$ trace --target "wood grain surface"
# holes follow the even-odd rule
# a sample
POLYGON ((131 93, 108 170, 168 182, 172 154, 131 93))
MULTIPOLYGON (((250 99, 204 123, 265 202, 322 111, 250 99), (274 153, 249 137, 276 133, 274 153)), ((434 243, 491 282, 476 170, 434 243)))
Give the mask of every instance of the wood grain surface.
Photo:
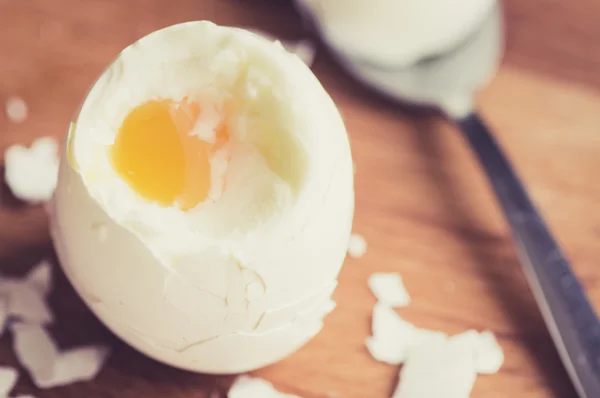
MULTIPOLYGON (((347 259, 335 297, 339 307, 327 319, 323 332, 293 356, 257 373, 271 381, 281 390, 308 398, 389 398, 397 381, 398 368, 376 362, 365 352, 364 341, 370 332, 370 314, 375 301, 366 287, 367 276, 374 271, 401 271, 414 302, 400 314, 419 325, 455 333, 471 328, 494 330, 506 352, 506 362, 499 375, 478 377, 472 397, 479 398, 521 397, 532 398, 576 396, 560 363, 523 276, 507 229, 475 160, 453 127, 433 115, 418 115, 393 106, 365 92, 344 76, 323 51, 319 53, 314 70, 342 111, 350 134, 357 168, 355 230, 366 237, 370 248, 362 259, 347 259)), ((600 4, 596 0, 506 0, 507 52, 500 73, 480 97, 480 106, 569 257, 596 306, 600 306, 600 178, 592 176, 600 172, 600 4)), ((299 18, 286 0, 25 0, 0 0, 0 102, 13 95, 23 96, 31 109, 25 124, 13 124, 0 114, 0 154, 12 143, 30 143, 36 136, 49 135, 62 138, 73 112, 90 84, 120 49, 146 33, 171 24, 192 19, 209 19, 218 23, 260 28, 286 39, 302 36, 299 18)), ((62 346, 105 340, 117 348, 107 367, 95 381, 38 392, 23 372, 16 391, 33 393, 42 398, 164 397, 191 398, 207 397, 214 391, 224 394, 232 378, 197 375, 176 370, 150 360, 121 343, 88 312, 57 267, 57 288, 50 298, 59 320, 52 329, 62 346)), ((4 273, 22 274, 39 258, 52 253, 43 209, 18 205, 3 187, 0 199, 0 267, 4 273)), ((8 334, 0 339, 0 364, 16 364, 8 334)))

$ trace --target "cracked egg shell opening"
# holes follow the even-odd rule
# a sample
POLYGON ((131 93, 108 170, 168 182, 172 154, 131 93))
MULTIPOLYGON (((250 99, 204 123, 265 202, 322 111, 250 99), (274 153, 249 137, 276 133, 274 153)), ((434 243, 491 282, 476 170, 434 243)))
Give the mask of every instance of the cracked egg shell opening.
MULTIPOLYGON (((51 232, 64 271, 78 293, 95 314, 121 339, 150 357, 178 368, 207 373, 238 373, 263 367, 290 355, 320 331, 324 316, 333 308, 331 299, 345 255, 353 217, 354 196, 351 152, 345 127, 335 104, 308 67, 279 45, 245 30, 199 21, 174 25, 148 35, 123 50, 92 87, 71 125, 60 165, 58 185, 50 206, 51 232), (205 161, 196 164, 187 158, 181 164, 206 168, 195 170, 170 168, 155 179, 188 181, 172 188, 175 196, 157 198, 161 191, 139 191, 140 185, 157 182, 130 181, 121 174, 113 156, 128 117, 150 100, 168 104, 169 127, 177 123, 177 112, 190 103, 197 107, 181 141, 192 139, 203 140, 205 161), (226 152, 225 162, 212 161, 220 152, 211 149, 220 128, 226 129, 221 149, 226 152), (187 182, 209 179, 209 189, 201 195, 187 182)), ((125 156, 139 156, 129 165, 144 175, 144 150, 152 154, 154 162, 177 163, 182 152, 173 151, 167 159, 155 147, 164 137, 150 137, 155 131, 139 122, 134 155, 124 150, 125 156)))

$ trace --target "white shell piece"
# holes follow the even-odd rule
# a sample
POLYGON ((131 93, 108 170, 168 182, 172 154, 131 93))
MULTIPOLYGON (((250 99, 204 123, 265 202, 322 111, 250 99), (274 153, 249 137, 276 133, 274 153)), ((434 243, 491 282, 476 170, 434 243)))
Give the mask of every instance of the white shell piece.
POLYGON ((11 325, 11 330, 13 334, 13 348, 16 356, 19 362, 30 375, 36 385, 40 385, 42 381, 50 379, 52 376, 54 361, 57 354, 58 350, 54 342, 43 328, 37 325, 31 325, 19 323, 15 323, 11 325))
POLYGON ((50 137, 44 137, 36 140, 29 149, 21 145, 14 145, 8 148, 5 153, 5 180, 14 195, 18 198, 27 202, 36 203, 44 202, 50 199, 55 189, 57 182, 59 165, 58 150, 58 144, 54 138, 50 137))
POLYGON ((397 365, 403 363, 406 359, 409 352, 413 347, 426 341, 443 339, 447 336, 443 333, 419 328, 404 320, 390 307, 384 304, 378 303, 374 307, 372 323, 372 336, 366 340, 367 349, 376 360, 390 364, 397 365))
POLYGON ((400 373, 399 384, 392 398, 430 398, 434 397, 453 398, 468 398, 475 382, 476 374, 473 352, 473 337, 463 334, 449 338, 431 339, 412 348, 400 373))
POLYGON ((349 240, 348 245, 348 253, 351 257, 356 258, 360 258, 366 253, 367 249, 367 243, 364 237, 360 234, 352 233, 349 240))
POLYGON ((9 393, 14 387, 18 379, 19 374, 17 370, 11 367, 5 366, 0 366, 0 397, 7 397, 9 393))
POLYGON ((35 286, 24 281, 13 279, 4 279, 0 281, 0 294, 6 296, 8 315, 27 323, 38 324, 48 324, 53 322, 54 318, 52 311, 48 306, 43 295, 35 286))
POLYGON ((100 372, 110 353, 109 347, 98 345, 89 345, 91 346, 82 347, 68 350, 61 353, 57 356, 54 365, 54 372, 52 378, 46 381, 46 388, 70 384, 75 382, 92 380, 100 372))
POLYGON ((50 261, 46 259, 44 259, 30 270, 25 277, 26 282, 33 287, 44 296, 47 296, 51 291, 53 282, 52 277, 52 265, 50 261))
POLYGON ((479 333, 477 345, 475 352, 475 363, 477 372, 481 374, 493 374, 498 372, 504 361, 504 353, 495 336, 490 330, 479 333))
POLYGON ((26 102, 22 98, 18 97, 11 97, 6 101, 5 108, 5 112, 9 120, 14 123, 23 123, 27 119, 28 113, 28 107, 26 102))
POLYGON ((107 358, 110 351, 106 346, 93 345, 66 350, 61 352, 48 332, 41 326, 16 323, 12 326, 14 348, 16 356, 21 364, 29 373, 35 385, 39 388, 51 388, 81 381, 88 381, 95 377, 101 369, 107 358))
POLYGON ((392 307, 404 307, 410 305, 410 297, 403 283, 401 276, 397 273, 373 273, 368 280, 368 285, 372 292, 379 301, 392 307))

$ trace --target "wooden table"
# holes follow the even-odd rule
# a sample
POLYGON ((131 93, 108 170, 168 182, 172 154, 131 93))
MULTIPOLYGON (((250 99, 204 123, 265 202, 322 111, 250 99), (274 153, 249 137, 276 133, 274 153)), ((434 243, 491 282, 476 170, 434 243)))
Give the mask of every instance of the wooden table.
MULTIPOLYGON (((499 375, 478 377, 473 398, 520 397, 570 397, 574 395, 526 283, 505 225, 474 158, 453 128, 435 117, 413 115, 370 96, 344 77, 325 54, 320 53, 313 69, 342 110, 351 137, 357 169, 355 231, 365 235, 370 247, 363 259, 347 259, 335 297, 339 308, 327 318, 325 328, 314 340, 290 358, 257 373, 285 391, 307 398, 388 398, 397 381, 397 368, 374 361, 364 349, 364 338, 369 334, 370 316, 375 300, 366 287, 367 276, 374 271, 401 271, 414 302, 400 313, 415 324, 454 333, 470 328, 494 330, 506 352, 506 362, 499 375)), ((481 95, 480 105, 572 262, 596 305, 600 305, 600 179, 593 176, 600 168, 600 1, 510 0, 505 2, 508 29, 507 54, 499 75, 481 95)), ((28 143, 38 135, 64 136, 69 120, 89 85, 121 48, 152 30, 189 19, 211 19, 218 23, 258 27, 285 38, 298 38, 302 32, 298 18, 286 0, 84 0, 0 0, 0 102, 12 95, 22 96, 31 107, 28 121, 16 126, 0 114, 0 153, 13 142, 28 143)), ((214 390, 224 393, 232 378, 193 375, 155 363, 117 341, 84 307, 57 268, 57 286, 51 300, 59 319, 53 330, 61 344, 70 345, 107 340, 117 348, 111 362, 95 381, 37 393, 26 375, 19 380, 17 392, 33 392, 41 398, 160 397, 205 398, 214 390)), ((52 253, 42 209, 17 206, 4 191, 0 211, 0 267, 8 273, 22 273, 40 257, 52 253)), ((0 340, 0 363, 15 364, 8 335, 0 340)))

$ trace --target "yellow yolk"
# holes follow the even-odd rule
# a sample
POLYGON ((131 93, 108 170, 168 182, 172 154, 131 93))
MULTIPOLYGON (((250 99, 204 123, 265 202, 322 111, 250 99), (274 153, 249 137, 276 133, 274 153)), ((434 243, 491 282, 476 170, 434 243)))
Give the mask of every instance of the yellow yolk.
POLYGON ((150 201, 156 202, 163 206, 177 205, 182 210, 189 210, 205 200, 211 187, 211 177, 210 158, 219 145, 228 139, 227 134, 222 125, 216 131, 216 143, 209 143, 191 134, 200 113, 200 105, 186 100, 176 102, 169 100, 150 100, 132 110, 125 119, 118 133, 111 151, 113 166, 119 175, 140 195, 150 201))

